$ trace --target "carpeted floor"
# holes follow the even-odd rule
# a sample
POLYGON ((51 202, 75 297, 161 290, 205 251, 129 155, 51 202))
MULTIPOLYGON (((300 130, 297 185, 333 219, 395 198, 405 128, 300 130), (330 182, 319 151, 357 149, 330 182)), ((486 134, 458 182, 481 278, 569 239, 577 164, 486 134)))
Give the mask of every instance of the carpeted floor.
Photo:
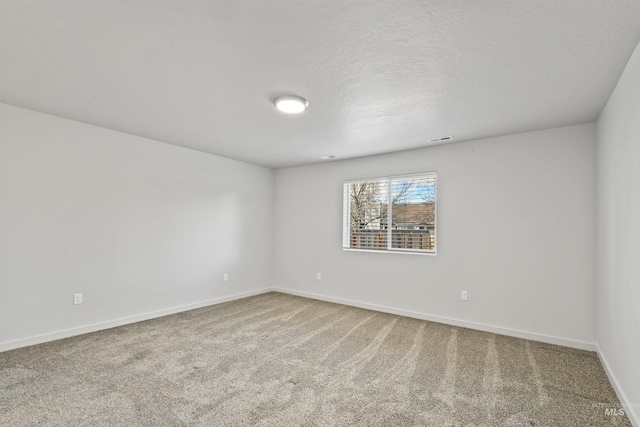
POLYGON ((0 353, 0 425, 5 426, 310 426, 357 425, 388 426, 630 426, 629 421, 616 409, 621 408, 595 353, 571 349, 277 293, 270 293, 103 331, 21 349, 0 353))

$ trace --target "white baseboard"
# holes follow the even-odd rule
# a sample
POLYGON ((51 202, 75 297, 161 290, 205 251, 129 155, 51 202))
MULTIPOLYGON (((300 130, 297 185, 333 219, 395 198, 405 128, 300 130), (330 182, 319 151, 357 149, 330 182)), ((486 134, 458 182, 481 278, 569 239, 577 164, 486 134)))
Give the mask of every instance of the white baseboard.
POLYGON ((456 319, 384 306, 328 296, 324 295, 276 287, 277 288, 264 288, 256 290, 169 308, 141 314, 54 332, 7 342, 0 343, 0 352, 78 335, 160 317, 202 307, 221 303, 274 291, 320 300, 409 317, 489 332, 553 344, 596 352, 596 345, 592 343, 551 336, 456 319))
POLYGON ((367 303, 306 292, 283 288, 274 287, 273 291, 331 302, 398 315, 445 324, 488 332, 536 341, 589 351, 596 351, 596 345, 593 343, 552 336, 490 325, 434 315, 389 307, 385 306, 367 303))
POLYGON ((199 308, 270 292, 274 290, 273 288, 264 288, 256 290, 245 292, 198 302, 169 308, 165 309, 117 319, 59 331, 1 343, 0 344, 0 352, 43 343, 60 339, 106 329, 151 319, 199 308))
POLYGON ((618 398, 619 399, 628 418, 634 427, 640 427, 640 415, 637 410, 638 408, 632 405, 621 388, 616 378, 598 344, 596 344, 596 351, 606 374, 616 393, 618 398))

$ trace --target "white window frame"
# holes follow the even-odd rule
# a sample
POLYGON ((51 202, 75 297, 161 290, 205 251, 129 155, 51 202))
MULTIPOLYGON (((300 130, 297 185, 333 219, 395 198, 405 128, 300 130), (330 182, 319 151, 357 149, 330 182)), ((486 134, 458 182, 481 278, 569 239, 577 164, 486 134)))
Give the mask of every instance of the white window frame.
MULTIPOLYGON (((411 254, 436 256, 438 247, 437 225, 438 221, 438 205, 437 196, 438 188, 437 171, 417 173, 351 180, 345 181, 343 185, 343 251, 363 252, 411 254), (354 248, 350 247, 351 243, 351 202, 350 185, 358 183, 380 181, 387 181, 387 200, 392 200, 392 185, 390 185, 391 180, 407 179, 414 179, 418 178, 432 178, 435 180, 434 193, 434 229, 435 249, 433 250, 402 248, 392 248, 392 227, 387 227, 387 249, 354 248)), ((392 203, 388 203, 388 208, 387 221, 389 222, 393 220, 392 203)))

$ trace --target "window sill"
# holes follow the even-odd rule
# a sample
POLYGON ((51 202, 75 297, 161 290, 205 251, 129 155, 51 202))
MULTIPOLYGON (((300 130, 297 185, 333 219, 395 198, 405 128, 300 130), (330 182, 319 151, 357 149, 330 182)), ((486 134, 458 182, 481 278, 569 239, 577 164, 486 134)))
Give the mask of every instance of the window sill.
POLYGON ((358 252, 381 253, 386 253, 411 255, 432 256, 437 256, 437 251, 426 252, 420 251, 414 251, 392 250, 380 250, 362 249, 346 248, 342 248, 343 251, 354 252, 358 252))

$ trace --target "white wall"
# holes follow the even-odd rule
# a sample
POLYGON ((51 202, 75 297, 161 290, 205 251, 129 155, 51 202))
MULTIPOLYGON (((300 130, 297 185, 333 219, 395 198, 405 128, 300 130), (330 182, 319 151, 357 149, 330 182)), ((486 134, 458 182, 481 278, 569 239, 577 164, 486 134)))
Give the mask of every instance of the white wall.
POLYGON ((273 170, 101 128, 0 104, 1 151, 0 224, 0 350, 108 326, 214 302, 235 295, 271 287, 272 270, 273 170), (73 293, 83 293, 85 303, 73 306, 73 293), (229 273, 229 282, 222 282, 223 273, 229 273))
POLYGON ((595 340, 594 308, 595 178, 595 128, 593 123, 358 159, 276 170, 276 234, 274 286, 294 293, 310 295, 407 314, 583 348, 593 349, 595 340), (342 185, 345 180, 434 170, 438 171, 438 256, 342 251, 341 246, 342 220, 342 185), (460 301, 460 290, 468 290, 469 301, 460 301), (316 281, 316 272, 322 272, 322 281, 316 281))
POLYGON ((640 44, 630 59, 614 91, 597 123, 597 184, 598 206, 597 299, 597 340, 601 356, 607 365, 619 392, 630 405, 631 414, 635 419, 636 425, 640 426, 640 44))
POLYGON ((454 323, 588 349, 595 340, 594 309, 594 125, 583 125, 283 170, 272 170, 1 104, 0 247, 0 350, 138 319, 149 314, 157 315, 269 288, 273 279, 277 288, 454 323), (341 250, 342 183, 346 179, 438 170, 439 253, 436 257, 427 256, 346 252, 341 250), (85 303, 72 306, 72 293, 83 292, 85 303), (470 301, 460 302, 459 292, 467 289, 470 301), (222 282, 222 273, 230 273, 230 282, 222 282), (324 274, 322 282, 315 279, 317 272, 324 274), (274 185, 277 208, 273 213, 274 185))

